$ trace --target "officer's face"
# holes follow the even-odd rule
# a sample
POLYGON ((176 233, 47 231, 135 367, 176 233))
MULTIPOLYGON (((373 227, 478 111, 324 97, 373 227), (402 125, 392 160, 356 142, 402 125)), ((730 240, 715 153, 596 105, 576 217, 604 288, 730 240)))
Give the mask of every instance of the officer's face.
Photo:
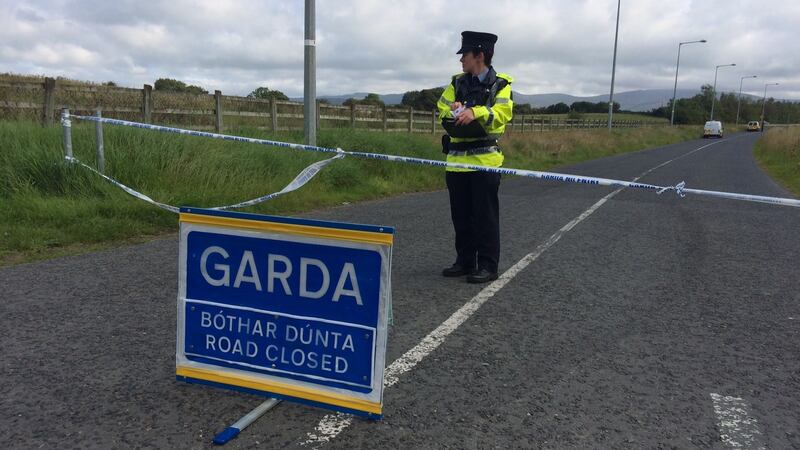
POLYGON ((466 73, 478 73, 483 59, 482 53, 476 54, 470 51, 466 51, 468 52, 463 53, 460 60, 462 64, 462 70, 466 73))

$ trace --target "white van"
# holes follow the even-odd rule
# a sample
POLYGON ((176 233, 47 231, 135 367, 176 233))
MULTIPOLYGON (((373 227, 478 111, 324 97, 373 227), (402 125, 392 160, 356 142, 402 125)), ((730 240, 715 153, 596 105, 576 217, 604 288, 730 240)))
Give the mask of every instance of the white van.
POLYGON ((704 126, 704 131, 703 138, 715 137, 722 138, 723 136, 723 129, 722 125, 720 121, 707 121, 704 126))

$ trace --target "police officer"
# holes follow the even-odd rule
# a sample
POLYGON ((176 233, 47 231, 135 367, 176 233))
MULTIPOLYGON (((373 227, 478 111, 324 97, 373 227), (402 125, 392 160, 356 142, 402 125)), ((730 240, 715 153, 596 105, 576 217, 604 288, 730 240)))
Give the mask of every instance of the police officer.
MULTIPOLYGON (((456 53, 461 55, 462 72, 453 76, 438 102, 441 121, 447 132, 442 141, 448 162, 493 167, 500 167, 504 159, 497 142, 505 130, 505 125, 511 120, 513 106, 511 84, 513 80, 509 75, 495 72, 491 64, 497 36, 489 33, 463 31, 461 49, 456 53)), ((445 176, 450 198, 451 216, 455 231, 456 262, 442 271, 445 277, 466 276, 469 283, 484 283, 497 279, 500 248, 499 235, 499 211, 498 190, 500 182, 500 174, 448 167, 445 176)))

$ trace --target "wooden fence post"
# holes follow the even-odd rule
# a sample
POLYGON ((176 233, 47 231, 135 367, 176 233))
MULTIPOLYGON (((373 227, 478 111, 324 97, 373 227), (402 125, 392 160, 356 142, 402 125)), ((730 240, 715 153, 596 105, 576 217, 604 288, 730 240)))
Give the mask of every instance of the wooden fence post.
POLYGON ((413 132, 413 126, 414 114, 413 107, 409 107, 408 126, 408 131, 409 133, 413 132))
POLYGON ((385 104, 381 104, 382 114, 382 128, 384 132, 387 131, 387 108, 385 104))
POLYGON ((351 103, 350 106, 350 116, 351 128, 355 128, 356 126, 356 107, 355 103, 351 103))
POLYGON ((277 105, 277 101, 275 97, 270 98, 270 108, 271 124, 271 128, 273 132, 278 130, 278 120, 277 105))
POLYGON ((434 134, 435 134, 436 130, 436 119, 437 109, 433 109, 431 112, 432 116, 431 123, 431 133, 434 134))
POLYGON ((521 118, 521 133, 523 133, 524 135, 526 128, 526 115, 522 115, 521 118))
POLYGON ((145 84, 142 91, 142 121, 145 123, 151 123, 152 117, 152 86, 145 84))
POLYGON ((54 124, 55 102, 55 90, 56 82, 54 78, 47 77, 44 82, 44 104, 42 120, 42 124, 45 126, 51 126, 54 124))
POLYGON ((221 99, 223 93, 219 90, 215 90, 214 94, 215 106, 215 130, 218 134, 223 130, 223 122, 222 99, 221 99))

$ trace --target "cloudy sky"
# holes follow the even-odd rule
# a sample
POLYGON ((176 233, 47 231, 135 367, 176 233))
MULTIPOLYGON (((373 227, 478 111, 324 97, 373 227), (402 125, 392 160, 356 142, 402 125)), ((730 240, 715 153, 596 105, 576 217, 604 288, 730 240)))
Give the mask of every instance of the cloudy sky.
MULTIPOLYGON (((303 96, 303 0, 137 0, 0 0, 0 72, 43 74, 139 87, 160 77, 171 77, 229 94, 245 94, 259 86, 269 86, 293 96, 303 96)), ((578 95, 607 94, 610 79, 616 0, 497 0, 493 2, 469 0, 317 0, 318 94, 344 94, 358 91, 396 93, 445 84, 460 68, 456 53, 462 29, 489 31, 499 35, 494 66, 516 78, 515 90, 528 94, 560 92, 578 95)), ((745 80, 745 92, 762 93, 765 81, 782 83, 769 89, 772 96, 800 100, 800 0, 622 0, 616 91, 672 87, 678 42, 705 38, 710 42, 682 47, 680 88, 694 88, 713 81, 715 64, 737 63, 737 67, 720 69, 718 90, 738 90, 739 76, 757 74, 759 80, 745 80)))

